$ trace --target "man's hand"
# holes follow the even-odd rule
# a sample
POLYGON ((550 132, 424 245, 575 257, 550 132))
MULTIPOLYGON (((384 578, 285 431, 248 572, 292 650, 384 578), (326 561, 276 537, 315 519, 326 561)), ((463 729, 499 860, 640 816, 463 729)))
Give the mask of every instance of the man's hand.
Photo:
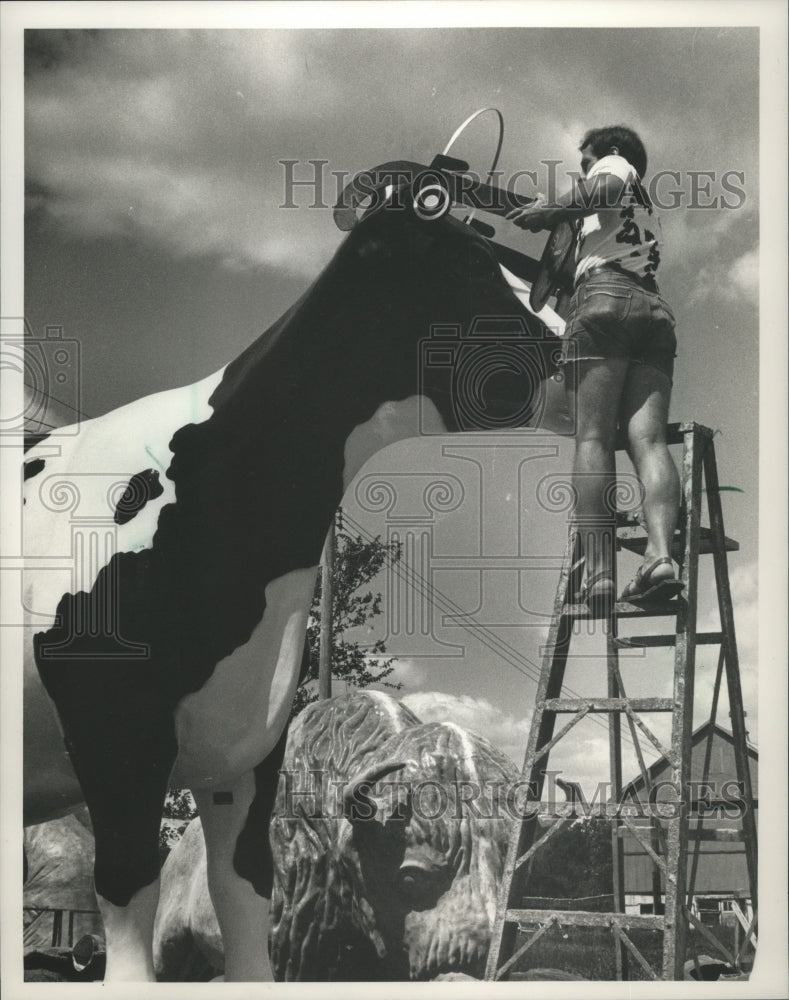
POLYGON ((526 207, 513 210, 506 215, 506 219, 520 228, 534 232, 553 227, 553 211, 547 207, 547 198, 539 193, 532 204, 526 207))

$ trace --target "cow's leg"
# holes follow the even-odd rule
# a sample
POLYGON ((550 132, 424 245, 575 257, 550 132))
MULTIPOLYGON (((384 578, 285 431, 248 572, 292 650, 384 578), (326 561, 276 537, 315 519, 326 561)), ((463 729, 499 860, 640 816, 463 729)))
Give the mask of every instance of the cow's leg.
POLYGON ((126 906, 119 906, 106 899, 97 891, 97 898, 104 925, 107 951, 105 982, 129 981, 134 982, 155 981, 152 953, 153 926, 158 902, 160 885, 158 877, 154 882, 136 891, 126 906))
POLYGON ((95 890, 105 928, 107 951, 106 981, 155 981, 152 953, 153 927, 159 892, 159 831, 163 804, 176 751, 171 710, 146 703, 143 711, 130 694, 124 702, 101 714, 97 708, 92 718, 82 713, 82 728, 68 740, 69 751, 90 812, 95 838, 95 890))
POLYGON ((223 939, 225 966, 225 981, 273 981, 268 952, 269 915, 273 875, 273 864, 268 835, 268 831, 286 739, 286 729, 276 747, 260 766, 221 788, 193 792, 201 819, 206 842, 208 886, 223 939))

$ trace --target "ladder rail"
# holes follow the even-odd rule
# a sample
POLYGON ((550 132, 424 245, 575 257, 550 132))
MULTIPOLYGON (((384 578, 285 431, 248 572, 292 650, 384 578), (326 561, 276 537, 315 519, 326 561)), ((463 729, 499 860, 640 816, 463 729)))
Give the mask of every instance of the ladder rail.
POLYGON ((711 443, 712 431, 692 425, 685 435, 682 459, 681 492, 686 511, 681 579, 685 586, 677 611, 674 678, 674 711, 671 739, 672 765, 672 781, 680 793, 678 814, 669 825, 667 835, 665 902, 666 931, 663 950, 663 978, 669 980, 683 979, 688 928, 684 910, 684 898, 686 889, 688 817, 690 801, 689 785, 690 771, 690 754, 682 751, 691 745, 695 667, 695 640, 697 613, 698 555, 701 515, 702 443, 711 443))
MULTIPOLYGON (((545 778, 545 766, 539 763, 545 755, 537 752, 552 740, 556 713, 542 708, 547 698, 560 696, 571 636, 570 620, 564 612, 569 597, 577 591, 580 571, 578 560, 579 544, 577 532, 570 531, 554 602, 552 620, 545 648, 536 699, 536 705, 530 729, 522 773, 530 788, 535 788, 534 801, 539 803, 545 778)), ((507 920, 507 911, 511 908, 519 880, 515 878, 519 858, 533 843, 537 827, 537 813, 521 821, 513 820, 499 894, 485 977, 494 981, 502 975, 499 969, 501 953, 512 954, 518 926, 507 920)))
POLYGON ((707 488, 707 502, 711 529, 718 543, 714 548, 713 557, 726 668, 731 723, 738 780, 743 788, 746 808, 742 818, 745 848, 753 910, 755 915, 758 907, 757 833, 754 812, 750 806, 753 797, 747 749, 747 735, 741 687, 739 661, 737 648, 726 550, 722 543, 725 536, 717 466, 714 449, 711 445, 704 451, 704 469, 707 488))

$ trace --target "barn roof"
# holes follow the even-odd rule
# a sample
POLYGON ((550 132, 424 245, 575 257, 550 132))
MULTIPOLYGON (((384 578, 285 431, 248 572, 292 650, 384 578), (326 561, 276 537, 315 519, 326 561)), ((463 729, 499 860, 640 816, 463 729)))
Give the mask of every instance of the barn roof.
MULTIPOLYGON (((712 731, 713 749, 722 745, 729 751, 721 760, 711 762, 709 777, 714 780, 717 774, 719 780, 736 779, 733 733, 721 726, 708 720, 693 732, 691 738, 691 780, 701 780, 707 739, 712 731)), ((746 745, 751 768, 751 778, 754 796, 757 794, 757 769, 754 765, 758 763, 758 748, 748 740, 746 745)), ((663 772, 669 770, 670 764, 665 756, 661 756, 648 767, 647 771, 650 781, 657 779, 663 772)), ((639 796, 644 789, 643 775, 639 774, 624 786, 623 794, 627 797, 639 796)))

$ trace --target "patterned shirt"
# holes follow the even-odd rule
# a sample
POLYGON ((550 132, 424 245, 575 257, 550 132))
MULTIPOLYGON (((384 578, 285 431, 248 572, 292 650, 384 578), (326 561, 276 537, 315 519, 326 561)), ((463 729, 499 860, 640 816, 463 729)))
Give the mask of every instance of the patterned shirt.
POLYGON ((584 218, 579 235, 576 253, 576 281, 588 269, 610 263, 635 273, 639 276, 655 278, 660 260, 660 246, 662 239, 660 221, 634 167, 624 158, 618 155, 608 155, 595 162, 587 174, 587 182, 598 175, 613 174, 625 183, 625 188, 616 207, 603 208, 584 218))

